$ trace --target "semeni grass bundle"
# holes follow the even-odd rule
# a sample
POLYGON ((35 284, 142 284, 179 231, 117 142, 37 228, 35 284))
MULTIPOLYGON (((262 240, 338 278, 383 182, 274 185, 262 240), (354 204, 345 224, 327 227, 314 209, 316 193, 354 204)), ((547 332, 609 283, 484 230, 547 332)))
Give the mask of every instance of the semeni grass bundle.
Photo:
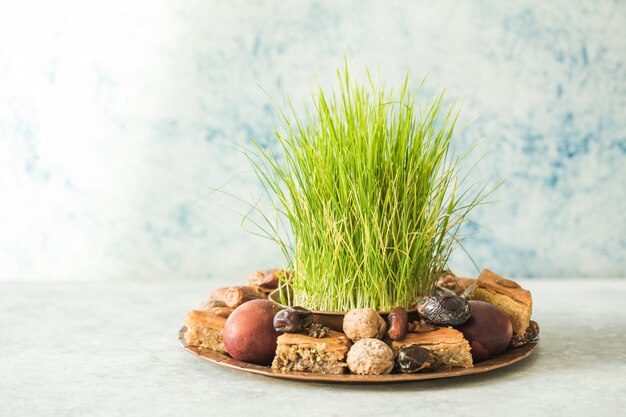
POLYGON ((275 133, 281 153, 277 155, 257 144, 255 155, 249 156, 254 169, 270 195, 279 218, 287 221, 286 231, 279 228, 280 221, 270 221, 272 238, 277 242, 292 272, 287 284, 294 290, 287 303, 324 311, 344 311, 357 307, 367 307, 381 311, 397 306, 410 307, 419 296, 432 291, 458 239, 459 227, 466 219, 469 212, 483 200, 485 188, 470 187, 464 191, 460 190, 459 158, 453 158, 449 150, 458 116, 456 105, 444 110, 443 93, 421 106, 417 103, 416 94, 408 88, 408 76, 398 91, 388 90, 376 83, 368 73, 367 83, 361 84, 351 79, 347 66, 338 72, 338 89, 326 94, 320 87, 313 97, 313 103, 301 116, 291 107, 289 113, 281 112, 282 129, 275 133))

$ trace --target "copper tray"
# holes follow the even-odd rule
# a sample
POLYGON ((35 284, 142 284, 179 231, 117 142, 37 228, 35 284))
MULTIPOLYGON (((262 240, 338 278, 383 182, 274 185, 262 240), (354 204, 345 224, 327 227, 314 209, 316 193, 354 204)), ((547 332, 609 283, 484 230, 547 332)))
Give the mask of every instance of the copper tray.
POLYGON ((300 372, 284 372, 272 369, 268 367, 235 360, 229 356, 207 349, 202 349, 186 345, 184 340, 185 326, 179 330, 179 339, 184 348, 200 358, 219 365, 247 372, 278 378, 311 382, 340 383, 356 384, 363 383, 385 383, 424 380, 453 377, 482 373, 511 365, 533 354, 538 349, 538 341, 516 348, 508 350, 495 358, 480 363, 471 368, 465 368, 410 374, 368 375, 344 374, 339 375, 331 374, 319 374, 300 372))

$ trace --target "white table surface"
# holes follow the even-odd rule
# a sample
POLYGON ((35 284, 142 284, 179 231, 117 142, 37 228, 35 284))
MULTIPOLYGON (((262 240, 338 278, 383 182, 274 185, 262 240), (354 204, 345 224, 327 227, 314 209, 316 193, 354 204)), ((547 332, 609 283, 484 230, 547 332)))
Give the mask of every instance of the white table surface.
POLYGON ((224 281, 69 283, 0 283, 0 416, 203 416, 325 416, 410 415, 429 417, 440 415, 521 416, 622 416, 626 409, 626 280, 526 280, 519 282, 532 291, 534 299, 534 318, 541 326, 540 348, 535 355, 508 368, 484 374, 449 379, 385 385, 330 385, 284 381, 223 368, 195 357, 180 346, 177 336, 185 311, 194 307, 214 287, 229 283, 224 281))

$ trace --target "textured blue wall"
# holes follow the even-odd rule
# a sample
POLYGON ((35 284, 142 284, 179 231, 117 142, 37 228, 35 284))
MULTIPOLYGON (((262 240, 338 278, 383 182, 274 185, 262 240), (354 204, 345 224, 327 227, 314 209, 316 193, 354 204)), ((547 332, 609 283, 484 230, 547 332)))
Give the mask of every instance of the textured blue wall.
MULTIPOLYGON (((271 266, 279 260, 272 244, 247 234, 238 226, 244 206, 218 193, 191 206, 192 201, 231 179, 223 189, 248 199, 262 194, 243 157, 231 147, 248 143, 249 137, 268 137, 276 122, 270 102, 257 85, 279 98, 285 91, 296 103, 305 100, 316 77, 326 84, 347 52, 354 66, 376 68, 389 83, 397 83, 408 68, 416 82, 428 73, 429 89, 446 86, 449 96, 462 98, 464 121, 474 120, 460 138, 463 146, 485 138, 478 152, 485 157, 473 177, 497 182, 507 180, 494 197, 502 202, 481 208, 474 219, 484 227, 473 230, 465 245, 478 264, 511 276, 625 276, 626 256, 626 3, 609 1, 495 2, 399 2, 354 0, 341 2, 236 1, 56 2, 34 6, 20 1, 3 7, 0 22, 0 279, 108 279, 174 277, 245 276, 249 270, 271 266)), ((460 274, 475 273, 464 254, 456 253, 452 264, 460 274)))

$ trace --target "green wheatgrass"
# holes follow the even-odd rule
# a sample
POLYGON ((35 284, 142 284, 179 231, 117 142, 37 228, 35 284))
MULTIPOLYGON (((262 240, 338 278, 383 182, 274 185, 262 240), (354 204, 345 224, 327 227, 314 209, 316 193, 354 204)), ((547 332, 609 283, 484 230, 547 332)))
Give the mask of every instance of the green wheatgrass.
POLYGON ((293 274, 287 283, 294 292, 287 300, 283 293, 284 303, 325 311, 344 311, 358 307, 367 307, 380 311, 389 310, 396 306, 411 307, 420 296, 433 291, 439 276, 458 241, 459 226, 466 220, 469 212, 483 200, 485 187, 471 187, 460 191, 459 158, 452 157, 450 150, 459 113, 456 105, 444 109, 444 93, 421 105, 416 100, 417 91, 410 91, 408 75, 397 93, 377 84, 367 71, 367 82, 362 84, 351 79, 347 66, 338 72, 338 88, 328 94, 318 87, 311 105, 300 115, 290 105, 289 112, 280 111, 282 128, 275 132, 280 151, 277 156, 255 142, 256 152, 246 154, 270 197, 278 220, 271 221, 270 216, 263 214, 270 227, 264 229, 278 244, 293 274), (286 220, 286 226, 281 231, 281 219, 286 220))

